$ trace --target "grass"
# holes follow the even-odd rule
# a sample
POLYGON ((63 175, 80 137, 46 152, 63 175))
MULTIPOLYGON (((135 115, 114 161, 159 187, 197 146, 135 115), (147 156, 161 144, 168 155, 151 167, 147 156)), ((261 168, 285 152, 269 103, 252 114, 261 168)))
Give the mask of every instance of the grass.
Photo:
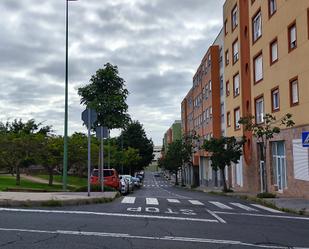
MULTIPOLYGON (((68 185, 76 186, 77 187, 81 187, 87 185, 87 178, 82 178, 75 176, 67 176, 67 181, 68 185)), ((54 175, 54 182, 61 183, 62 183, 62 175, 54 175)), ((47 175, 32 175, 35 177, 41 178, 47 180, 49 179, 49 176, 47 175)))
POLYGON ((21 183, 18 187, 16 184, 16 178, 11 176, 4 175, 0 175, 0 191, 4 191, 8 188, 13 189, 22 189, 20 188, 29 189, 39 190, 54 191, 60 191, 62 190, 62 186, 60 185, 48 186, 48 184, 37 183, 22 179, 21 178, 21 183))

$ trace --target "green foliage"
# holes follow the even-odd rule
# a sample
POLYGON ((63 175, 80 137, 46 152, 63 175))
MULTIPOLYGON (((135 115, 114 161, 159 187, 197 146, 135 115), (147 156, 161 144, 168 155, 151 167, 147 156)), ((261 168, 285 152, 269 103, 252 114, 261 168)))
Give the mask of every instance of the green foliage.
POLYGON ((96 110, 98 114, 98 120, 97 124, 99 125, 108 127, 109 129, 118 128, 122 128, 130 119, 128 113, 127 114, 128 106, 126 100, 129 93, 125 86, 125 82, 118 74, 118 67, 108 63, 105 64, 103 69, 98 69, 95 75, 92 76, 89 84, 84 87, 78 88, 78 93, 81 97, 81 103, 96 110))
POLYGON ((225 179, 225 172, 224 170, 226 166, 230 167, 232 162, 237 164, 242 154, 242 149, 244 142, 245 144, 245 139, 238 140, 234 137, 222 137, 220 138, 212 138, 209 140, 205 140, 202 148, 211 153, 210 159, 212 168, 217 171, 217 170, 221 170, 224 186, 224 191, 227 192, 228 190, 225 179))
POLYGON ((131 163, 131 167, 132 173, 143 169, 149 165, 152 161, 153 157, 153 144, 152 140, 147 138, 146 133, 142 125, 137 121, 133 121, 128 124, 121 133, 121 134, 117 141, 119 149, 123 144, 123 148, 127 150, 129 147, 138 151, 140 160, 136 160, 136 155, 135 158, 131 163))

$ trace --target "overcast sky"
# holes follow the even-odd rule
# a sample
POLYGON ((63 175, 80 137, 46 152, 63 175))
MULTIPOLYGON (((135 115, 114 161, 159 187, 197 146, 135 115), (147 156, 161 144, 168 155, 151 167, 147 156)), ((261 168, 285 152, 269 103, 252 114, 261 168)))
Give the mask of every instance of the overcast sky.
MULTIPOLYGON (((168 129, 175 119, 180 119, 180 103, 190 88, 193 75, 205 52, 221 29, 222 23, 222 8, 224 0, 80 0, 76 2, 70 2, 69 47, 69 134, 78 131, 86 132, 80 119, 81 113, 84 107, 80 105, 80 99, 77 93, 77 88, 88 83, 91 76, 107 62, 117 65, 121 76, 125 81, 130 94, 128 100, 129 112, 133 120, 138 120, 143 124, 148 136, 152 138, 156 145, 161 145, 164 132, 168 129)), ((65 0, 0 0, 0 11, 1 15, 0 32, 0 121, 12 120, 16 118, 28 119, 34 118, 39 122, 52 125, 57 134, 63 134, 64 104, 65 23, 65 0)))

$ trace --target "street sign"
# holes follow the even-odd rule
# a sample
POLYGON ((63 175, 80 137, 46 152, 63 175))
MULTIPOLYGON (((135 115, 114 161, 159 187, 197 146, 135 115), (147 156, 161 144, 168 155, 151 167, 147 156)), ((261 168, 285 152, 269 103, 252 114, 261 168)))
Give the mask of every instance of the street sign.
POLYGON ((97 139, 109 138, 108 137, 108 128, 106 127, 98 126, 100 127, 96 127, 96 135, 97 139))
POLYGON ((302 132, 302 146, 305 147, 309 147, 309 133, 307 130, 306 132, 302 132))
MULTIPOLYGON (((92 126, 97 120, 97 114, 95 110, 94 109, 90 109, 90 126, 92 126)), ((82 120, 87 127, 88 128, 89 128, 88 125, 88 112, 89 114, 88 108, 86 109, 82 112, 82 120)))

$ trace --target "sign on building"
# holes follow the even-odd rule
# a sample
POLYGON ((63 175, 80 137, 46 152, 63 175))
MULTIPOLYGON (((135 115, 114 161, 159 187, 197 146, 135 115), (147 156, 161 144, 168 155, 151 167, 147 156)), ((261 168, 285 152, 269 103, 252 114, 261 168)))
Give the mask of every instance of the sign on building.
POLYGON ((302 146, 305 147, 309 147, 309 132, 302 132, 302 146))

